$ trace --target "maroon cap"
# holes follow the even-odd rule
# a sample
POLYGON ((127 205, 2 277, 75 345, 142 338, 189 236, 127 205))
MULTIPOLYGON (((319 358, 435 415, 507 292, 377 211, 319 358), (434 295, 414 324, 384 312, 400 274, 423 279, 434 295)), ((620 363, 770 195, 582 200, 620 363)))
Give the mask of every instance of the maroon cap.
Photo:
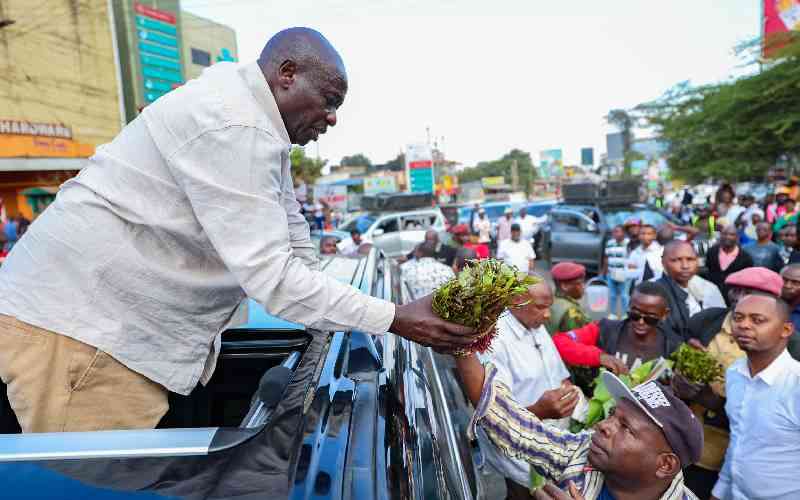
POLYGON ((731 287, 738 287, 761 291, 780 297, 783 284, 783 280, 781 276, 773 271, 763 267, 751 267, 731 274, 725 279, 725 284, 731 287))
POLYGON ((573 262, 561 262, 552 267, 551 272, 552 278, 556 281, 566 281, 585 277, 586 274, 586 270, 584 266, 573 262))
POLYGON ((703 448, 704 437, 702 424, 686 404, 673 394, 671 389, 655 381, 650 381, 630 389, 620 379, 610 372, 604 371, 602 375, 604 384, 614 399, 618 403, 620 399, 626 399, 638 407, 660 428, 673 451, 679 458, 683 468, 688 467, 700 459, 703 448))

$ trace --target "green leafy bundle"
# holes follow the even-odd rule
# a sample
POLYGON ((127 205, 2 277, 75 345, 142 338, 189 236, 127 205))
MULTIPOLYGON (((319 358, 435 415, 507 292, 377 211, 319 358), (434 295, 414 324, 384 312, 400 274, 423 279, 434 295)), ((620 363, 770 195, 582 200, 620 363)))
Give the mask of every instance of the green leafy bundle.
POLYGON ((723 366, 707 352, 692 347, 684 343, 672 354, 671 358, 675 363, 675 371, 686 377, 689 381, 695 383, 708 384, 721 379, 724 373, 723 366))
POLYGON ((527 291, 530 286, 539 283, 540 279, 519 272, 514 268, 494 259, 472 261, 454 278, 450 280, 437 289, 434 295, 432 305, 433 311, 442 319, 458 324, 474 328, 479 332, 480 337, 458 355, 473 352, 484 352, 489 348, 496 333, 496 323, 501 313, 512 305, 514 297, 527 291))

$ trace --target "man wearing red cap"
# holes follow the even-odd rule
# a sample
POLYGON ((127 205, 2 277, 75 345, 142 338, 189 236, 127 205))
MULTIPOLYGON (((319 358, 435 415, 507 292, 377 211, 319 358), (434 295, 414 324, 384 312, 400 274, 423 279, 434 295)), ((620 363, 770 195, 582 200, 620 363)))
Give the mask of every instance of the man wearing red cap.
POLYGON ((557 332, 570 330, 581 327, 589 323, 590 319, 583 309, 580 303, 585 291, 585 281, 586 270, 584 266, 573 262, 562 262, 555 265, 551 270, 551 274, 554 281, 556 290, 555 297, 551 311, 551 316, 547 326, 549 332, 553 334, 557 332))
MULTIPOLYGON (((689 322, 690 345, 696 348, 705 350, 726 370, 734 361, 745 356, 745 352, 736 344, 733 334, 733 311, 741 298, 753 293, 767 293, 776 297, 780 296, 784 282, 778 274, 765 268, 753 267, 731 274, 726 280, 725 284, 729 292, 730 309, 720 308, 705 310, 693 316, 689 322)), ((729 439, 727 420, 724 415, 725 395, 725 379, 703 385, 690 383, 680 373, 676 373, 673 379, 673 387, 675 394, 692 404, 704 424, 705 434, 705 444, 702 456, 696 465, 686 470, 686 482, 700 497, 707 498, 710 494, 722 466, 729 439)))

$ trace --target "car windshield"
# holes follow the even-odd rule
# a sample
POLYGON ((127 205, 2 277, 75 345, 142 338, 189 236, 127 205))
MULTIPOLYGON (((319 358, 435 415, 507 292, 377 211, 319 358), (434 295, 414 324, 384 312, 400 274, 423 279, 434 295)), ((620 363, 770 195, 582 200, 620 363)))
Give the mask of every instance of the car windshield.
POLYGON ((340 230, 348 233, 351 231, 356 230, 360 232, 360 233, 364 233, 375 223, 376 219, 369 215, 362 215, 348 221, 338 228, 340 230))
POLYGON ((656 227, 660 227, 668 221, 664 215, 654 210, 645 209, 635 210, 627 210, 623 209, 618 211, 606 212, 606 220, 609 227, 613 227, 617 225, 622 225, 628 220, 633 218, 640 219, 643 224, 648 224, 656 227))

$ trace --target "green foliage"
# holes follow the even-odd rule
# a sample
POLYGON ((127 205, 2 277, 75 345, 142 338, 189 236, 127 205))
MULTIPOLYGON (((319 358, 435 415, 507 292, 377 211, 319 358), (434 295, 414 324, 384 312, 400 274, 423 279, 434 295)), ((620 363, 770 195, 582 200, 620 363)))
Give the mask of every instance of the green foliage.
POLYGON ((671 358, 675 363, 675 371, 687 378, 691 382, 696 383, 707 384, 721 379, 724 373, 722 365, 709 354, 701 350, 695 349, 684 343, 672 354, 671 358))
POLYGON ((326 160, 314 159, 306 156, 303 147, 293 147, 290 153, 290 159, 292 170, 292 174, 295 179, 304 181, 308 184, 314 184, 317 179, 321 176, 323 168, 327 162, 326 160))
MULTIPOLYGON (((575 432, 592 427, 609 416, 611 410, 615 407, 615 402, 603 381, 601 373, 594 381, 594 391, 592 397, 588 403, 589 407, 586 419, 583 423, 575 421, 571 422, 570 429, 575 432)), ((641 365, 627 374, 622 374, 617 377, 627 386, 633 388, 651 379, 657 378, 670 364, 668 361, 664 363, 659 363, 654 360, 641 364, 641 365)))
POLYGON ((433 311, 441 318, 457 324, 476 328, 481 335, 479 339, 467 348, 466 352, 484 352, 488 349, 495 334, 496 322, 502 312, 511 305, 514 297, 526 292, 529 287, 539 282, 537 278, 519 272, 514 268, 494 259, 473 261, 456 276, 437 289, 434 295, 432 305, 433 311))
POLYGON ((511 178, 511 167, 513 160, 517 161, 519 184, 528 193, 531 181, 535 180, 537 176, 536 169, 531 158, 530 153, 517 149, 513 149, 498 160, 479 162, 476 166, 464 169, 458 176, 460 182, 480 181, 483 177, 504 176, 508 182, 511 178))
POLYGON ((634 114, 656 128, 669 145, 669 163, 674 176, 693 182, 713 177, 731 180, 758 179, 784 155, 794 160, 800 152, 800 101, 797 97, 800 86, 800 47, 796 43, 783 51, 783 59, 772 63, 761 70, 732 81, 719 84, 693 87, 687 82, 679 83, 658 100, 638 106, 634 114))
POLYGON ((345 166, 364 166, 368 167, 372 165, 372 162, 364 155, 360 153, 350 156, 344 156, 341 160, 340 165, 345 166))

